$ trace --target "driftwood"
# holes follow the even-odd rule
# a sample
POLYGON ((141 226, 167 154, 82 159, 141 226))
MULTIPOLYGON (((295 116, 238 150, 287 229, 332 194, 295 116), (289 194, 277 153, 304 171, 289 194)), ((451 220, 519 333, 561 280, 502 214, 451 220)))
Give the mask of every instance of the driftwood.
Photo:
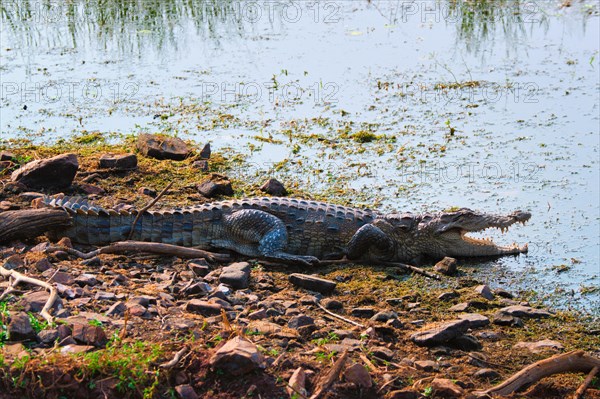
POLYGON ((29 238, 34 238, 49 231, 69 227, 71 218, 63 209, 39 208, 41 209, 35 209, 8 211, 0 213, 0 242, 6 242, 11 240, 29 238))
POLYGON ((40 280, 26 276, 14 270, 9 270, 1 266, 0 267, 0 275, 11 280, 10 285, 0 296, 0 300, 4 299, 9 294, 14 291, 14 287, 20 283, 25 283, 39 286, 47 289, 50 293, 49 297, 40 313, 43 318, 50 324, 53 322, 53 318, 50 314, 49 311, 58 297, 57 290, 50 284, 40 280))
POLYGON ((596 367, 600 367, 600 359, 590 356, 579 350, 553 356, 529 365, 500 384, 487 390, 473 393, 480 396, 491 396, 495 395, 506 396, 516 391, 525 385, 538 381, 547 376, 559 373, 572 372, 589 372, 596 367))
POLYGON ((331 368, 328 373, 321 377, 318 382, 314 393, 309 399, 316 399, 322 395, 339 377, 341 373, 348 358, 348 350, 345 350, 339 358, 335 362, 331 368))
POLYGON ((193 248, 190 248, 162 243, 131 241, 114 242, 107 246, 101 247, 93 251, 85 253, 74 249, 62 246, 52 246, 47 249, 46 252, 64 251, 74 256, 84 259, 89 259, 101 254, 121 254, 129 252, 146 253, 175 256, 181 258, 202 258, 213 261, 225 262, 230 260, 230 256, 226 254, 215 253, 193 248))
POLYGON ((582 399, 584 394, 588 387, 591 383, 593 379, 600 370, 600 366, 595 366, 590 372, 587 376, 583 382, 578 388, 575 393, 573 399, 582 399))
POLYGON ((323 306, 318 300, 316 303, 318 307, 326 313, 331 316, 339 319, 353 325, 360 327, 365 327, 365 326, 359 323, 349 319, 330 311, 323 306))

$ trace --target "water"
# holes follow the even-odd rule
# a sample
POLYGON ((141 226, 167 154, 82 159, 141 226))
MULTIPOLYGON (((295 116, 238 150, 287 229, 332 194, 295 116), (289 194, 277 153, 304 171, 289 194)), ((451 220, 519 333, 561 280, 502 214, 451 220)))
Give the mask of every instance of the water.
POLYGON ((599 317, 599 197, 599 14, 597 1, 573 2, 571 7, 560 7, 560 2, 464 1, 429 1, 211 2, 194 0, 54 2, 53 1, 2 1, 0 139, 10 146, 19 138, 48 143, 96 130, 114 137, 142 132, 163 132, 212 144, 215 150, 242 156, 246 161, 229 173, 259 182, 266 173, 314 192, 389 209, 421 211, 461 206, 500 213, 524 208, 534 215, 528 226, 511 229, 510 237, 494 236, 500 243, 529 242, 530 254, 472 265, 480 279, 515 290, 534 290, 550 305, 575 308, 599 317), (382 137, 372 143, 358 144, 351 137, 362 130, 382 137))

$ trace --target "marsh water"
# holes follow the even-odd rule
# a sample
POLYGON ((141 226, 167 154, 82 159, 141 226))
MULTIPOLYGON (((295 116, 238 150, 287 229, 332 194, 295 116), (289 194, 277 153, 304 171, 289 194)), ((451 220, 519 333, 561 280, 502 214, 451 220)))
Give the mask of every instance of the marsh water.
POLYGON ((599 78, 599 13, 597 1, 263 1, 253 2, 182 0, 1 1, 1 106, 0 138, 6 147, 24 142, 54 143, 98 131, 112 140, 142 132, 164 133, 206 144, 236 160, 228 174, 260 183, 266 174, 306 190, 356 205, 417 212, 462 207, 501 213, 523 208, 534 214, 529 224, 512 228, 507 235, 489 232, 498 243, 529 242, 530 254, 464 265, 477 278, 514 291, 528 290, 550 305, 577 309, 598 318, 600 305, 599 78))

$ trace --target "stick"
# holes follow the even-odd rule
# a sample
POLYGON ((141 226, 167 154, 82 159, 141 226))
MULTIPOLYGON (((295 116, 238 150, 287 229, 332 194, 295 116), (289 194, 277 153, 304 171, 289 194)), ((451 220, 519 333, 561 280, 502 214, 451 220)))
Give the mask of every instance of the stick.
POLYGON ((583 382, 578 388, 575 393, 573 399, 582 399, 585 392, 595 376, 598 372, 600 367, 596 366, 592 368, 592 369, 583 382))
POLYGON ((160 364, 159 367, 160 368, 170 369, 176 366, 184 355, 189 351, 189 347, 187 345, 182 348, 182 349, 178 351, 170 361, 160 364))
POLYGON ((317 306, 322 310, 328 314, 334 317, 351 324, 360 327, 365 327, 365 326, 359 323, 332 312, 328 310, 322 305, 321 305, 319 301, 316 301, 317 306))
POLYGON ((0 296, 0 300, 4 299, 10 292, 14 291, 14 287, 20 283, 25 283, 39 286, 47 289, 50 293, 49 297, 40 313, 43 318, 51 325, 53 322, 53 318, 50 314, 49 311, 58 297, 57 290, 50 284, 40 280, 26 276, 14 270, 8 270, 1 266, 0 267, 0 275, 8 279, 12 278, 13 280, 10 285, 0 296))
POLYGON ((386 262, 382 264, 385 266, 391 267, 395 267, 413 272, 414 273, 422 275, 429 278, 437 280, 441 280, 441 277, 439 275, 428 272, 420 268, 415 266, 402 263, 388 262, 386 262))
POLYGON ((529 365, 500 384, 487 390, 474 392, 474 394, 481 396, 490 396, 494 395, 507 396, 521 388, 523 386, 537 381, 544 377, 554 374, 574 371, 589 372, 595 367, 600 367, 600 359, 591 356, 584 353, 584 351, 579 350, 557 355, 556 355, 529 365))
POLYGON ((338 379, 348 357, 348 350, 345 350, 338 360, 335 362, 328 373, 320 379, 314 394, 309 399, 316 399, 326 390, 338 379))
POLYGON ((33 209, 12 211, 8 211, 0 213, 0 242, 10 241, 11 240, 25 238, 34 238, 51 230, 69 227, 71 219, 67 212, 61 209, 39 208, 41 209, 33 209))
POLYGON ((178 246, 169 244, 149 242, 131 241, 123 241, 113 243, 107 246, 99 248, 93 251, 86 253, 70 248, 59 246, 52 246, 46 249, 46 252, 50 253, 58 251, 64 251, 79 258, 88 259, 101 254, 120 254, 128 252, 143 252, 164 255, 169 255, 181 258, 202 258, 213 261, 225 262, 230 260, 230 256, 226 254, 215 253, 198 249, 178 246))
POLYGON ((173 184, 175 182, 171 181, 158 195, 139 211, 136 216, 132 224, 127 240, 131 240, 132 237, 134 232, 134 229, 138 221, 142 214, 152 207, 167 191, 173 184))

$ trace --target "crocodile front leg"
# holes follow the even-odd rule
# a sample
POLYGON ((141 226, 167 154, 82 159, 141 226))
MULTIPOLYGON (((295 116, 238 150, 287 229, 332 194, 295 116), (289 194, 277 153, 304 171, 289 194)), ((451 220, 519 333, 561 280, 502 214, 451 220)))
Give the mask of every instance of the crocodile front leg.
POLYGON ((283 221, 275 216, 261 210, 244 209, 223 217, 224 236, 229 238, 224 240, 215 240, 211 244, 217 247, 233 250, 244 255, 254 257, 260 257, 276 261, 300 263, 309 266, 317 264, 319 260, 315 257, 295 255, 285 252, 288 242, 287 230, 283 221))
POLYGON ((395 252, 395 248, 394 241, 384 232, 379 228, 371 224, 366 224, 359 228, 353 236, 347 246, 347 258, 351 260, 367 259, 381 261, 387 261, 392 260, 395 252))

